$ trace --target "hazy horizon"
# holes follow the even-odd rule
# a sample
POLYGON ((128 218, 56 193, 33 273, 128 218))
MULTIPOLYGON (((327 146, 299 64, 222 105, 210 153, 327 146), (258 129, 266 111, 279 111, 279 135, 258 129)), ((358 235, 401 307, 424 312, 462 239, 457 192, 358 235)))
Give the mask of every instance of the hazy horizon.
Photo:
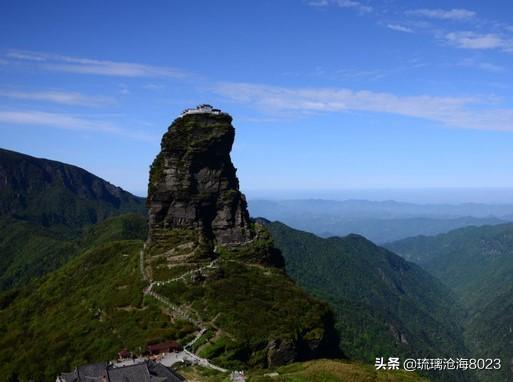
MULTIPOLYGON (((248 199, 280 200, 295 199, 318 199, 340 201, 347 200, 392 201, 422 204, 444 204, 480 203, 489 204, 513 204, 513 187, 406 187, 402 188, 394 187, 370 188, 346 188, 332 189, 296 188, 256 189, 246 188, 241 179, 240 188, 248 199)), ((147 189, 135 189, 123 184, 116 183, 113 179, 102 177, 107 181, 137 196, 146 197, 147 189)), ((98 173, 91 169, 76 163, 68 162, 45 156, 39 156, 29 152, 21 152, 24 154, 58 161, 80 167, 102 178, 101 171, 98 173)), ((7 147, 0 147, 4 149, 16 151, 15 149, 7 147)), ((143 178, 142 174, 138 174, 138 178, 143 178)), ((148 177, 148 171, 143 175, 148 177)))
MULTIPOLYGON (((353 179, 348 179, 348 183, 354 187, 312 188, 292 185, 288 188, 283 188, 286 177, 281 174, 290 175, 288 170, 280 163, 281 172, 276 171, 272 165, 256 167, 254 162, 237 147, 237 139, 231 156, 237 169, 241 189, 248 197, 257 198, 268 198, 293 199, 314 198, 340 200, 344 199, 391 200, 416 203, 464 203, 468 202, 485 203, 513 203, 513 185, 471 186, 398 186, 390 183, 385 186, 367 187, 359 187, 353 179), (278 183, 281 187, 273 188, 250 188, 245 187, 246 182, 255 187, 254 174, 265 177, 271 175, 273 179, 267 179, 266 183, 278 183), (251 164, 249 168, 238 166, 238 163, 251 164)), ((46 150, 32 150, 14 145, 9 145, 2 148, 41 158, 58 161, 80 167, 138 196, 145 196, 149 167, 153 158, 152 153, 147 153, 145 159, 127 156, 127 166, 116 169, 111 168, 108 154, 103 154, 104 163, 92 156, 75 156, 71 153, 63 156, 61 150, 51 153, 46 150)), ((309 176, 295 178, 293 182, 299 185, 308 183, 309 176)), ((346 178, 333 176, 333 179, 340 183, 346 178)), ((324 164, 318 162, 320 169, 324 164)), ((402 171, 400 166, 397 171, 402 171)), ((318 183, 313 180, 312 184, 318 183)), ((313 168, 309 171, 315 172, 313 168)))
MULTIPOLYGON (((331 190, 321 189, 256 189, 245 189, 241 184, 241 190, 248 200, 281 200, 305 200, 312 199, 338 201, 356 200, 375 201, 392 201, 417 204, 458 204, 471 203, 494 204, 513 204, 513 187, 455 188, 436 187, 396 189, 392 188, 374 189, 335 189, 331 190)), ((126 190, 140 197, 146 197, 146 191, 126 190)))
POLYGON ((318 199, 338 201, 351 200, 386 201, 393 201, 420 204, 455 204, 472 203, 495 204, 513 204, 513 188, 456 188, 428 187, 430 188, 390 189, 351 189, 329 190, 246 190, 242 189, 248 199, 255 200, 261 199, 266 200, 311 199, 318 199))

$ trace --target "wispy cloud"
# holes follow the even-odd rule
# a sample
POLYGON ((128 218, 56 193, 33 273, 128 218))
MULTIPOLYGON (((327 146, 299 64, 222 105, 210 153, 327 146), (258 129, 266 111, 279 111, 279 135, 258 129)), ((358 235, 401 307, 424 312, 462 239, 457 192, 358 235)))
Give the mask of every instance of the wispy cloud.
POLYGON ((122 131, 109 122, 94 120, 89 120, 66 114, 46 112, 31 110, 13 110, 1 111, 0 109, 0 123, 10 124, 33 125, 38 125, 51 127, 70 130, 89 130, 113 133, 119 133, 122 131))
POLYGON ((459 48, 467 49, 482 50, 498 49, 509 52, 513 52, 513 40, 507 39, 493 33, 481 34, 470 31, 459 31, 445 34, 445 39, 451 44, 459 48))
POLYGON ((429 33, 438 40, 458 48, 477 50, 500 50, 504 52, 513 52, 513 39, 509 25, 493 20, 488 20, 478 16, 476 12, 465 9, 452 9, 448 10, 440 9, 416 9, 407 11, 404 13, 409 16, 415 16, 434 19, 444 20, 467 21, 471 20, 475 28, 469 26, 467 30, 450 30, 445 26, 438 26, 434 27, 431 23, 425 20, 415 20, 409 19, 408 25, 415 25, 415 23, 420 23, 416 29, 429 33))
POLYGON ((330 1, 326 0, 310 0, 312 1, 308 1, 308 5, 318 7, 328 6, 330 3, 330 1))
POLYGON ((113 99, 107 97, 93 96, 89 96, 76 92, 52 91, 54 90, 44 91, 32 91, 34 92, 4 89, 0 89, 0 97, 4 97, 17 99, 38 101, 51 102, 68 105, 89 106, 99 106, 108 105, 114 103, 113 99))
POLYGON ((353 9, 360 12, 365 13, 372 12, 373 8, 360 2, 352 0, 312 0, 307 2, 309 5, 317 7, 323 7, 333 5, 337 6, 341 8, 346 8, 353 9))
POLYGON ((118 127, 113 123, 106 121, 94 119, 87 119, 73 115, 61 113, 55 113, 32 110, 0 110, 0 123, 8 125, 38 126, 68 130, 85 131, 92 131, 118 135, 126 138, 153 143, 158 142, 158 138, 141 131, 128 131, 118 127))
POLYGON ((417 9, 415 10, 406 11, 408 15, 418 16, 436 19, 447 20, 455 20, 459 21, 471 19, 476 16, 476 12, 465 9, 452 9, 448 10, 442 9, 417 9))
POLYGON ((405 72, 428 66, 429 64, 415 58, 406 60, 401 64, 396 63, 392 66, 388 67, 375 67, 371 68, 355 67, 342 67, 338 69, 330 69, 320 66, 317 67, 313 70, 302 72, 286 72, 285 75, 292 77, 297 77, 303 79, 306 77, 318 77, 327 80, 367 80, 372 81, 377 80, 400 73, 404 75, 405 72))
POLYGON ((109 76, 132 77, 163 77, 182 78, 188 76, 186 72, 173 67, 155 66, 145 64, 125 62, 119 62, 87 58, 73 57, 62 55, 25 51, 12 50, 8 52, 6 56, 11 59, 34 62, 46 69, 57 71, 84 74, 92 74, 109 76))
POLYGON ((410 28, 406 27, 402 25, 396 24, 389 24, 385 25, 390 29, 396 31, 407 33, 414 33, 414 31, 410 28))
POLYGON ((474 58, 466 58, 458 63, 457 65, 467 67, 480 69, 485 71, 498 73, 501 72, 505 72, 505 67, 490 62, 482 61, 478 60, 474 58))
POLYGON ((7 53, 7 57, 21 60, 34 61, 42 62, 47 60, 47 55, 41 54, 43 53, 38 53, 26 51, 14 50, 12 50, 7 53))
POLYGON ((213 90, 233 101, 257 107, 261 110, 271 113, 288 112, 299 114, 306 112, 337 112, 360 111, 395 114, 410 117, 420 118, 436 122, 449 127, 486 130, 513 131, 513 109, 490 107, 490 99, 485 99, 473 97, 441 97, 425 95, 413 96, 400 96, 393 94, 368 91, 356 91, 349 89, 311 88, 302 88, 296 89, 254 84, 238 83, 221 83, 213 90))
POLYGON ((143 86, 144 89, 151 90, 159 90, 164 88, 164 85, 161 84, 149 83, 143 86))

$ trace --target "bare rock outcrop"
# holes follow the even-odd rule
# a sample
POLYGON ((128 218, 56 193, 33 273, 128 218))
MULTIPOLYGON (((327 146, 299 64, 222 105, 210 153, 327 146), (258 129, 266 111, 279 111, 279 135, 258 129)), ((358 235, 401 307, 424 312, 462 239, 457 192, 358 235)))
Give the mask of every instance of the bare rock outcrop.
POLYGON ((149 211, 149 235, 150 242, 159 230, 179 228, 194 229, 200 231, 205 237, 223 245, 242 244, 251 240, 252 234, 245 196, 239 191, 239 183, 230 156, 235 134, 231 116, 207 105, 203 105, 198 108, 186 111, 172 123, 162 138, 161 150, 151 166, 147 204, 149 211))

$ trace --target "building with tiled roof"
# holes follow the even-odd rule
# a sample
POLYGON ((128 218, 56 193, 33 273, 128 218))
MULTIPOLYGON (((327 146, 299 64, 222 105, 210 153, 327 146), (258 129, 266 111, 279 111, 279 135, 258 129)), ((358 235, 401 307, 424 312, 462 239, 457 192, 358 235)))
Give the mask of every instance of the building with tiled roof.
POLYGON ((102 363, 86 365, 79 367, 72 372, 68 373, 63 373, 57 377, 56 382, 184 382, 184 378, 172 370, 160 364, 150 361, 138 363, 132 365, 116 367, 112 364, 102 363))

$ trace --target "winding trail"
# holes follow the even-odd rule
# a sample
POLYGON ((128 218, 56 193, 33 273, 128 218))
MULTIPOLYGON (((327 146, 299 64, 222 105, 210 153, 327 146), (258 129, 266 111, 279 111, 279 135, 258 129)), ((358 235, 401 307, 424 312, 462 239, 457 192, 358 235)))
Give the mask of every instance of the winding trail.
MULTIPOLYGON (((154 298, 171 310, 179 317, 191 323, 200 328, 199 332, 192 341, 185 345, 183 351, 168 356, 162 363, 166 366, 171 367, 174 363, 187 361, 225 373, 231 372, 227 370, 211 363, 208 359, 200 357, 188 350, 204 335, 207 330, 205 323, 200 320, 193 318, 188 312, 153 290, 154 286, 160 286, 175 282, 182 280, 196 272, 200 272, 205 269, 211 269, 216 267, 218 259, 213 260, 207 265, 187 272, 178 277, 162 281, 154 281, 149 278, 145 271, 144 255, 147 245, 145 243, 139 255, 140 269, 141 275, 143 280, 150 283, 143 290, 143 294, 154 298)), ((238 371, 232 371, 230 375, 230 380, 234 382, 245 382, 244 375, 238 371)), ((216 253, 217 248, 213 251, 216 253)))
POLYGON ((148 278, 146 274, 145 275, 144 258, 144 253, 147 245, 145 242, 139 254, 140 259, 139 260, 140 271, 143 279, 144 281, 148 281, 148 278))

